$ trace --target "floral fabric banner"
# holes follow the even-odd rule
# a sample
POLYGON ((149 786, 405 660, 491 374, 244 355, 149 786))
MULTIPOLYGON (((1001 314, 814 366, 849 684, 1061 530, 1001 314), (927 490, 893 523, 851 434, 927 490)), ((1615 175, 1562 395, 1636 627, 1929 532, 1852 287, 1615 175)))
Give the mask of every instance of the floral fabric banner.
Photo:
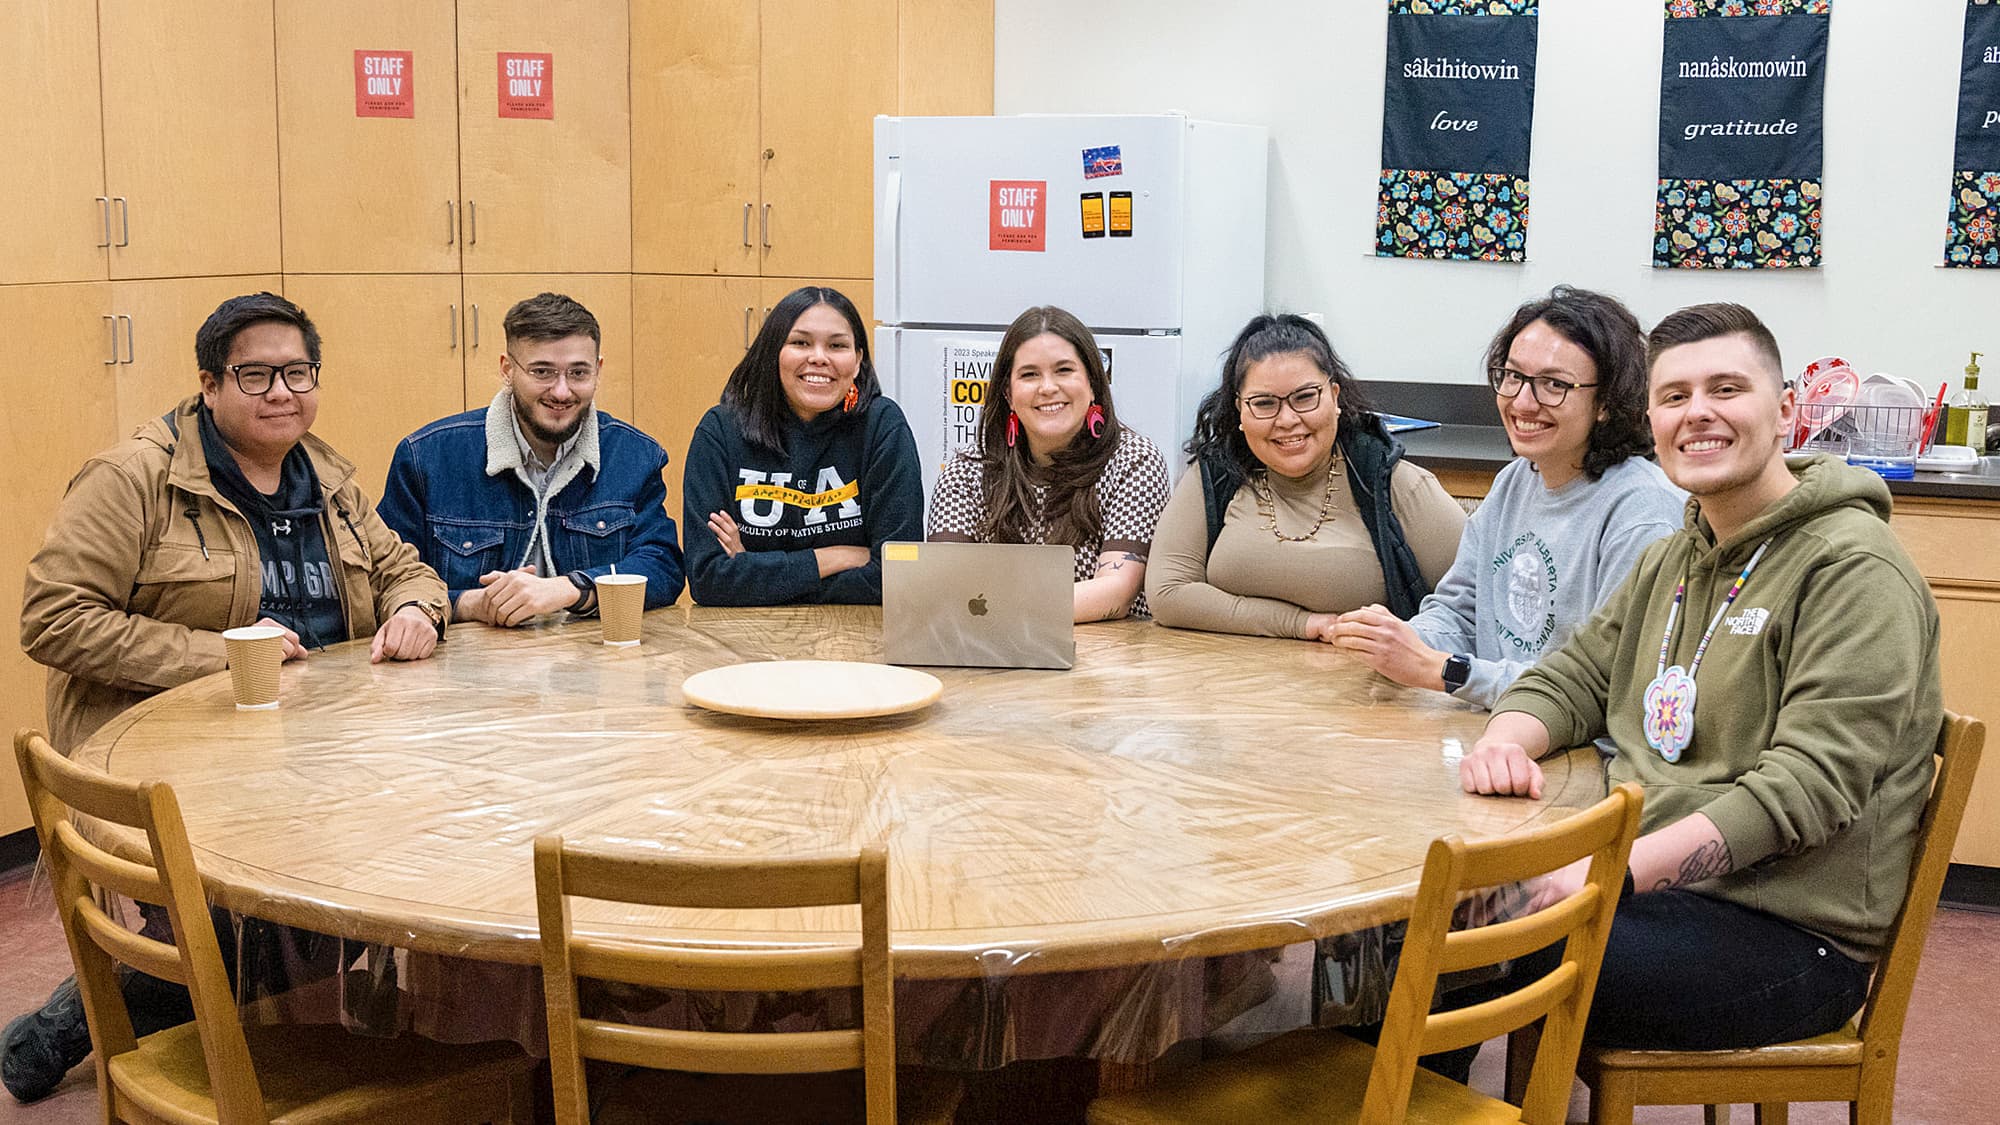
POLYGON ((1378 257, 1520 262, 1525 260, 1529 197, 1528 172, 1538 31, 1538 0, 1391 0, 1385 81, 1383 140, 1375 244, 1378 257))
POLYGON ((1970 268, 2000 268, 2000 237, 1996 237, 1996 224, 2000 224, 2000 0, 1969 0, 1966 13, 1951 205, 1949 209, 1945 258, 1946 266, 1970 268))
POLYGON ((1667 0, 1664 36, 1658 178, 1653 265, 1657 268, 1816 268, 1822 264, 1823 95, 1831 0, 1667 0))

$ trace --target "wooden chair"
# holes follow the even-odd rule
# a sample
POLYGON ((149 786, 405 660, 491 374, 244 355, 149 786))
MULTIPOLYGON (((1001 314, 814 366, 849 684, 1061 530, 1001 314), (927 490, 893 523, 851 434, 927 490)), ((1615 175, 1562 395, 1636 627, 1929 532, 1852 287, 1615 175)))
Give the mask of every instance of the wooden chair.
POLYGON ((1758 1122, 1784 1125, 1791 1101, 1848 1101, 1851 1120, 1861 1125, 1891 1122, 1901 1036, 1922 951, 1983 748, 1983 722, 1948 713, 1940 734, 1937 772, 1919 824, 1911 878, 1859 1017, 1844 1028, 1818 1037, 1752 1049, 1708 1051, 1585 1050, 1578 1073, 1592 1090, 1592 1123, 1630 1125, 1637 1105, 1707 1105, 1709 1121, 1725 1120, 1730 1103, 1754 1103, 1758 1122))
POLYGON ((95 1054, 97 1078, 106 1120, 147 1124, 200 1122, 255 1125, 424 1120, 437 1123, 526 1122, 532 1118, 527 1077, 535 1064, 511 1044, 450 1047, 411 1037, 373 1040, 330 1026, 242 1026, 176 799, 166 783, 122 781, 73 764, 57 753, 40 733, 22 729, 15 737, 15 752, 73 960, 95 1054), (196 1020, 137 1040, 121 992, 118 963, 188 987, 196 1020), (154 940, 123 927, 101 908, 93 888, 166 908, 172 922, 173 943, 154 940), (143 831, 152 854, 150 864, 120 858, 88 841, 71 821, 71 812, 143 831))
MULTIPOLYGON (((658 857, 579 849, 553 835, 535 840, 534 859, 556 1114, 559 1125, 584 1125, 592 1120, 584 1060, 599 1060, 652 1070, 643 1081, 622 1083, 620 1092, 654 1107, 635 1120, 766 1121, 783 1109, 804 1110, 814 1121, 864 1113, 871 1125, 898 1121, 898 1074, 896 1066, 886 852, 878 846, 850 856, 771 860, 658 857), (571 923, 571 897, 695 909, 777 909, 859 904, 861 912, 860 946, 804 951, 679 949, 579 936, 571 923), (863 1026, 857 1030, 780 1033, 740 1033, 675 1030, 590 1019, 580 1014, 576 981, 581 977, 660 989, 739 991, 795 991, 860 988, 863 1026), (861 1096, 849 1085, 806 1077, 859 1069, 861 1096)), ((912 1072, 902 1092, 901 1121, 949 1123, 963 1092, 957 1084, 912 1072)), ((621 1113, 615 1104, 600 1109, 611 1118, 621 1113)))
POLYGON ((1378 1046, 1373 1049, 1335 1030, 1292 1032, 1252 1050, 1192 1067, 1145 1089, 1101 1098, 1088 1109, 1092 1125, 1164 1125, 1174 1123, 1366 1122, 1370 1125, 1432 1122, 1561 1124, 1565 1119, 1583 1027, 1639 819, 1641 791, 1627 783, 1594 807, 1531 833, 1468 844, 1453 835, 1434 842, 1429 851, 1378 1046), (1519 1109, 1417 1067, 1419 1056, 1468 1046, 1546 1016, 1546 1032, 1539 1043, 1525 1105, 1519 1109), (1481 928, 1450 933, 1453 909, 1465 892, 1549 873, 1588 855, 1591 862, 1583 889, 1533 915, 1481 928), (1430 1012, 1439 973, 1497 964, 1559 942, 1566 941, 1562 963, 1547 976, 1495 999, 1456 1011, 1430 1012))

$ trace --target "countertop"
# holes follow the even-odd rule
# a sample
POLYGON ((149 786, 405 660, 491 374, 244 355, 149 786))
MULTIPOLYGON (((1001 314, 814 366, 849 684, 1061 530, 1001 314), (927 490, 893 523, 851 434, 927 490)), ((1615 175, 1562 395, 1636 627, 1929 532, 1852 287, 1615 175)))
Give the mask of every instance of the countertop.
MULTIPOLYGON (((1430 469, 1496 472, 1513 457, 1502 427, 1448 424, 1435 428, 1398 433, 1412 462, 1430 469)), ((1913 480, 1887 482, 1892 495, 1899 496, 2000 501, 2000 457, 1983 457, 1977 471, 1960 473, 1918 472, 1913 480)))

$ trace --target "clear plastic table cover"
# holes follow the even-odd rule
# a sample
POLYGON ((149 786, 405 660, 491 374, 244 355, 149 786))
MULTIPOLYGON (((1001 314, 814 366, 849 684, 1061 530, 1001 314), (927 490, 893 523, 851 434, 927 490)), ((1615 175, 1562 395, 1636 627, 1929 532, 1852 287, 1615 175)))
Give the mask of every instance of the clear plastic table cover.
MULTIPOLYGON (((1548 761, 1541 800, 1480 798, 1459 791, 1456 760, 1482 728, 1486 714, 1440 694, 1399 688, 1324 644, 1176 631, 1141 621, 1079 626, 1073 671, 933 669, 946 686, 939 703, 911 716, 805 724, 708 713, 681 700, 684 677, 722 664, 771 659, 881 660, 879 610, 865 607, 672 608, 649 613, 640 647, 606 648, 593 621, 554 621, 516 630, 458 625, 429 662, 369 665, 366 643, 337 646, 283 669, 279 710, 236 712, 224 674, 180 687, 132 708, 76 752, 78 759, 123 777, 164 779, 176 788, 211 899, 234 918, 238 987, 248 1018, 333 1020, 376 1035, 411 1030, 453 1042, 507 1037, 539 1051, 544 1039, 530 845, 538 834, 659 854, 810 855, 888 843, 900 1051, 906 1061, 965 1068, 1069 1054, 1137 1064, 1221 1027, 1244 1032, 1379 1020, 1400 929, 1430 840, 1444 834, 1484 837, 1530 828, 1602 798, 1605 779, 1589 748, 1548 761)), ((631 940, 750 950, 853 944, 855 910, 695 911, 574 902, 578 928, 631 940)), ((598 981, 584 999, 603 1014, 674 1026, 784 1030, 851 1025, 855 1004, 846 994, 650 994, 598 981)), ((1511 888, 1466 905, 1467 925, 1513 912, 1526 896, 1511 888)))

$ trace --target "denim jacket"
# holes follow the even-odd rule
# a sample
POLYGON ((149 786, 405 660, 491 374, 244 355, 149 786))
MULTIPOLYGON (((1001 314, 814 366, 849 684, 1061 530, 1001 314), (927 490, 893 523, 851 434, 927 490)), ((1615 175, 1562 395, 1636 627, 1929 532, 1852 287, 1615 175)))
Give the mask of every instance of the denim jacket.
MULTIPOLYGON (((479 575, 518 567, 530 548, 537 504, 533 491, 509 468, 489 467, 488 411, 512 409, 504 395, 491 406, 435 421, 405 438, 396 448, 378 511, 384 522, 410 543, 444 579, 454 605, 462 592, 479 587, 479 575)), ((646 607, 672 605, 683 589, 683 566, 676 526, 664 508, 666 493, 662 473, 668 459, 663 447, 635 427, 594 408, 595 457, 548 501, 546 535, 559 573, 579 571, 594 579, 613 570, 647 576, 646 607)))

